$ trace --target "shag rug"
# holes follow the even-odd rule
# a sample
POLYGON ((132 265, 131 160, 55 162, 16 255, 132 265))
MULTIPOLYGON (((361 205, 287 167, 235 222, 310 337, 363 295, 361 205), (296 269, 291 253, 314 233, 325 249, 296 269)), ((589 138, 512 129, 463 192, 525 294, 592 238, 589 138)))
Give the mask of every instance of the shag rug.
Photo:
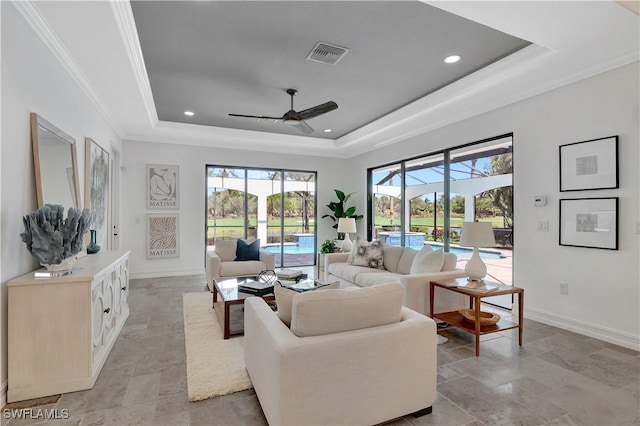
POLYGON ((253 388, 245 366, 243 337, 233 337, 224 341, 222 328, 215 312, 211 307, 212 295, 208 292, 197 292, 183 294, 183 307, 187 369, 188 395, 189 401, 197 401, 253 388))

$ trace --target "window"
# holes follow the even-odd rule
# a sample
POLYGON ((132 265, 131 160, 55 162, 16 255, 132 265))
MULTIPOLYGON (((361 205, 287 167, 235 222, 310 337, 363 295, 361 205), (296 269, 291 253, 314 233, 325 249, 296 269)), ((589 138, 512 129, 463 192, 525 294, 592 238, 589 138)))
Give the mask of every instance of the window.
POLYGON ((316 240, 316 194, 315 190, 316 172, 266 169, 253 169, 238 167, 207 166, 207 210, 206 221, 207 249, 212 249, 217 239, 260 238, 262 248, 274 252, 276 256, 276 267, 302 266, 315 264, 316 240))

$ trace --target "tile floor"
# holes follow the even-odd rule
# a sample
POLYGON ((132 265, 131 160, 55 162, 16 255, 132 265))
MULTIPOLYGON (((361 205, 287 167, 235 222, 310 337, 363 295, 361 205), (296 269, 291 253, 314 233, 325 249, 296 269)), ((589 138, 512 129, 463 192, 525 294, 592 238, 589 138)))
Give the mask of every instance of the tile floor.
MULTIPOLYGON (((640 354, 634 351, 532 321, 525 321, 524 347, 518 348, 516 330, 486 336, 481 345, 481 357, 475 358, 472 336, 455 330, 439 331, 450 340, 438 348, 438 396, 432 414, 418 418, 406 417, 389 423, 397 425, 640 425, 640 354)), ((193 403, 187 401, 182 299, 183 292, 204 291, 204 276, 190 276, 173 278, 132 280, 129 301, 131 313, 93 389, 62 395, 58 402, 41 408, 69 409, 70 418, 55 423, 89 425, 266 425, 256 394, 251 390, 193 403)), ((35 424, 11 419, 8 424, 35 424)))

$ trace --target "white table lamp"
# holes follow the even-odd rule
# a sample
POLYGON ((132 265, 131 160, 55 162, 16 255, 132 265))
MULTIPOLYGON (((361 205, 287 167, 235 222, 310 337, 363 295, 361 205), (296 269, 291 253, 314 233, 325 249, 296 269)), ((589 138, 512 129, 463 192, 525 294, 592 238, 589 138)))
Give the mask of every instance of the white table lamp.
POLYGON ((356 223, 354 218, 339 218, 338 225, 338 230, 337 228, 338 233, 344 233, 345 235, 341 248, 345 252, 349 252, 352 247, 352 242, 348 233, 357 232, 356 223))
POLYGON ((464 222, 461 232, 460 242, 460 246, 473 247, 473 253, 466 265, 465 272, 469 280, 482 282, 487 273, 486 266, 480 257, 478 247, 491 247, 495 246, 495 242, 492 224, 488 222, 464 222))

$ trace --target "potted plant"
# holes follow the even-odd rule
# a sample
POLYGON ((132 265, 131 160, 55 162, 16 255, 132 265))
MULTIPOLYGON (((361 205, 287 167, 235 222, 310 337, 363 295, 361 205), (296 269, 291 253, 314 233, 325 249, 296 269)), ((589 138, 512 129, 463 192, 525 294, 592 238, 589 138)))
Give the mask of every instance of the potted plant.
MULTIPOLYGON (((346 207, 346 204, 348 200, 353 193, 346 194, 342 191, 335 189, 334 190, 339 201, 331 201, 327 206, 332 212, 334 214, 326 214, 321 217, 324 218, 330 218, 334 223, 332 228, 338 229, 338 222, 340 218, 353 218, 357 221, 362 219, 365 216, 356 214, 356 206, 346 207)), ((338 239, 343 239, 345 235, 338 234, 338 239)))
POLYGON ((336 246, 335 240, 328 239, 323 242, 321 246, 320 253, 323 254, 333 253, 337 251, 338 249, 337 244, 336 246))

